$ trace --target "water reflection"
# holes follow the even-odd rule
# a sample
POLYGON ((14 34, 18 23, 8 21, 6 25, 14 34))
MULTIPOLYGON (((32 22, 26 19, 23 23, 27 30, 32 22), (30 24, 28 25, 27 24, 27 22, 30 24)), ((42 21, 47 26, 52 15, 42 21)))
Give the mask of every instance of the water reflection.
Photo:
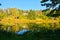
POLYGON ((22 35, 27 32, 29 32, 29 30, 24 29, 16 33, 19 35, 22 35))

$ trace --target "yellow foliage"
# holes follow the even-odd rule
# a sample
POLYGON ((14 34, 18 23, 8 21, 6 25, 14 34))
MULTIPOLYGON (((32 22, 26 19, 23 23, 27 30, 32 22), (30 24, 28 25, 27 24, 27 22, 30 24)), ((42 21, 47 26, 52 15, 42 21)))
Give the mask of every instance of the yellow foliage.
POLYGON ((14 33, 15 32, 19 31, 19 27, 14 25, 14 27, 13 25, 11 29, 14 33))
MULTIPOLYGON (((60 24, 60 17, 58 17, 54 19, 53 17, 51 18, 50 18, 45 15, 44 15, 42 11, 36 11, 35 14, 36 15, 40 16, 35 18, 37 19, 31 19, 33 20, 29 19, 28 18, 27 16, 23 16, 22 13, 23 13, 22 10, 20 15, 19 13, 21 12, 17 11, 19 10, 15 8, 11 8, 10 10, 9 8, 9 12, 13 14, 9 16, 9 14, 7 17, 7 12, 1 13, 0 11, 0 17, 4 17, 2 18, 0 18, 1 21, 0 22, 1 23, 5 25, 15 25, 11 27, 13 28, 11 28, 13 32, 14 31, 15 32, 19 30, 20 27, 23 28, 26 27, 22 25, 25 24, 29 25, 28 24, 28 23, 32 23, 41 24, 47 28, 47 26, 48 28, 51 24, 53 28, 55 25, 55 23, 58 27, 56 28, 59 28, 60 24), (19 26, 17 25, 15 24, 19 24, 19 26), (22 27, 22 26, 23 26, 24 27, 22 27)), ((4 26, 1 27, 5 30, 6 30, 6 27, 4 26)), ((46 12, 51 12, 49 11, 48 11, 46 12)), ((28 28, 28 27, 27 26, 27 28, 28 28)))

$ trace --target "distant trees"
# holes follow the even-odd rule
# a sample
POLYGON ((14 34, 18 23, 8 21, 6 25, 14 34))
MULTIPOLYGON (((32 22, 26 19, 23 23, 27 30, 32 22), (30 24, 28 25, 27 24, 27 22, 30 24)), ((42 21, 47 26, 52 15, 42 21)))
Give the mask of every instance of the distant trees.
POLYGON ((28 13, 28 17, 27 15, 28 19, 35 19, 36 17, 35 12, 32 10, 31 9, 28 13))

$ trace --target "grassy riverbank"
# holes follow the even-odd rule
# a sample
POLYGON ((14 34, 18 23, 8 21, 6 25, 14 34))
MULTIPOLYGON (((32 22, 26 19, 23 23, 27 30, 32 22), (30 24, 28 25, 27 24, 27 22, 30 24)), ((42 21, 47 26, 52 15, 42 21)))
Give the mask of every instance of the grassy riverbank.
POLYGON ((0 40, 60 40, 60 30, 54 30, 56 31, 49 30, 45 30, 43 31, 39 31, 41 32, 33 31, 32 33, 32 31, 24 33, 23 35, 18 35, 14 33, 10 32, 2 31, 0 31, 0 40))

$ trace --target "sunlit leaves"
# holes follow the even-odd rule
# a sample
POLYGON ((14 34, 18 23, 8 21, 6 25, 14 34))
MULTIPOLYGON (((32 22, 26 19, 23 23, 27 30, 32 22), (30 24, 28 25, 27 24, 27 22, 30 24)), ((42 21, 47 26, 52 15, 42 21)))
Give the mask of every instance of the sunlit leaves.
MULTIPOLYGON (((47 10, 43 12, 40 10, 32 10, 28 11, 20 10, 15 8, 11 8, 11 9, 4 10, 0 10, 0 23, 1 23, 0 27, 1 25, 0 29, 8 31, 16 32, 21 30, 24 29, 34 30, 38 30, 42 27, 43 29, 43 27, 48 29, 52 29, 50 30, 54 29, 52 30, 59 29, 60 27, 60 17, 55 17, 57 18, 53 17, 48 17, 47 14, 49 14, 50 10, 47 10)), ((54 15, 55 14, 58 12, 54 11, 54 15)))

